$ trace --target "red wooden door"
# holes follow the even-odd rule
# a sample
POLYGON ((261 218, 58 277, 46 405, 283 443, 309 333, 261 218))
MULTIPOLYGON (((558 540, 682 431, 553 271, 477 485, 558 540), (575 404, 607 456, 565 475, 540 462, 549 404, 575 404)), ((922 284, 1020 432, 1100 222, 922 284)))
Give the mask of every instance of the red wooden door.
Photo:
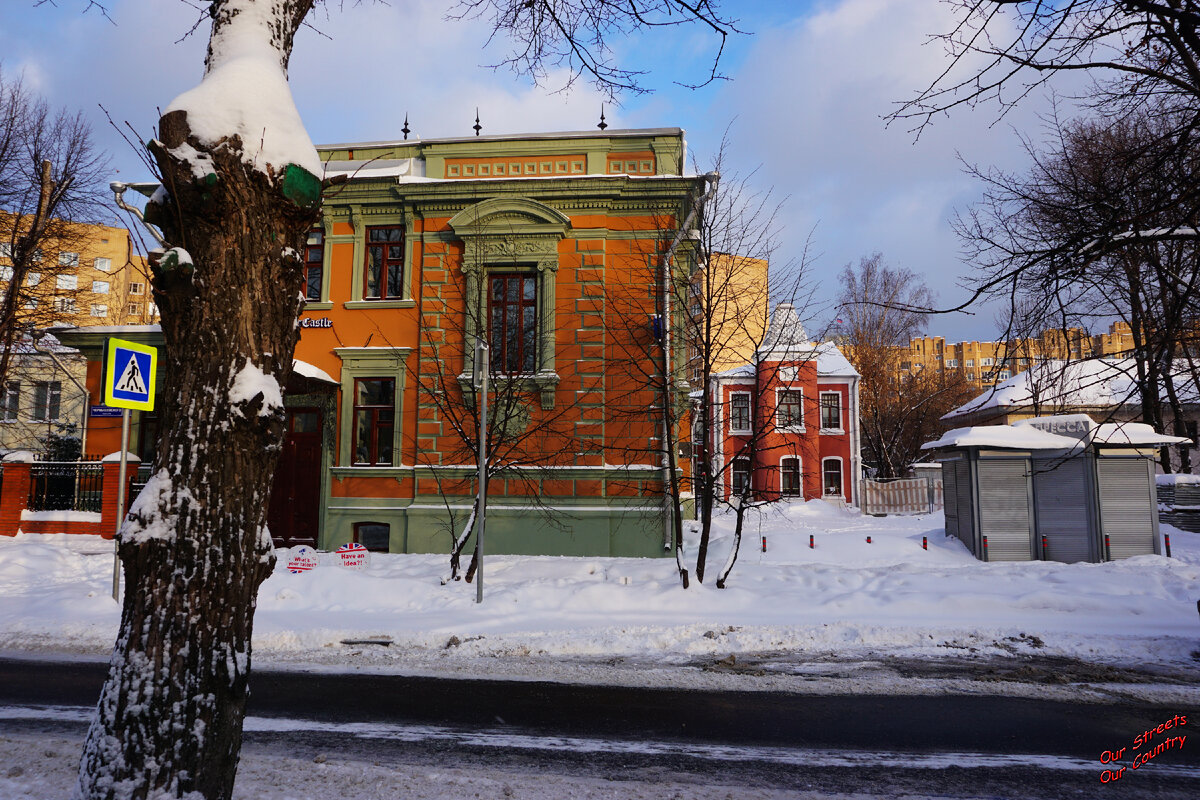
POLYGON ((319 527, 321 443, 321 412, 313 408, 288 408, 288 429, 274 480, 267 522, 276 547, 289 547, 303 544, 316 548, 319 527))

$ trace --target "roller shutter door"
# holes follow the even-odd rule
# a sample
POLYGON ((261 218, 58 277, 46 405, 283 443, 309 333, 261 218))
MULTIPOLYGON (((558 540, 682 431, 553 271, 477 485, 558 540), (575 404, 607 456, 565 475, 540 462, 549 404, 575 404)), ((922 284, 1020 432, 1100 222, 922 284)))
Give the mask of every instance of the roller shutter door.
POLYGON ((974 533, 974 517, 972 503, 973 498, 970 477, 970 464, 965 458, 954 462, 955 484, 961 489, 956 492, 957 500, 957 532, 958 537, 970 551, 977 556, 974 533))
POLYGON ((955 467, 956 462, 942 462, 942 472, 944 495, 945 528, 947 535, 958 536, 958 516, 957 485, 955 467))
POLYGON ((1099 458, 1097 462, 1102 533, 1107 535, 1110 541, 1109 556, 1114 559, 1154 553, 1154 516, 1157 512, 1151 481, 1149 462, 1145 459, 1099 458))
POLYGON ((1038 536, 1046 536, 1047 544, 1044 559, 1069 563, 1092 560, 1090 520, 1087 485, 1089 475, 1088 462, 1082 457, 1064 459, 1038 459, 1034 461, 1034 487, 1038 536))
POLYGON ((1029 461, 1012 459, 979 461, 980 534, 988 537, 988 561, 1027 561, 1032 559, 1030 513, 1028 487, 1029 461))

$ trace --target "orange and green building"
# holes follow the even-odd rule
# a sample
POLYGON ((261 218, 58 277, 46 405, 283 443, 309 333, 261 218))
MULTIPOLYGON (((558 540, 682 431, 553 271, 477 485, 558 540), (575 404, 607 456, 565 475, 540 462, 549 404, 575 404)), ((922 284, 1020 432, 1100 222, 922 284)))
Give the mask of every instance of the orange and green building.
MULTIPOLYGON (((308 544, 330 549, 352 540, 393 552, 446 552, 466 521, 475 489, 476 464, 464 440, 474 408, 471 353, 480 336, 491 345, 497 396, 506 395, 504 427, 512 442, 501 470, 490 483, 487 538, 489 552, 583 555, 655 556, 664 554, 665 513, 659 354, 667 346, 670 394, 685 408, 687 391, 682 338, 671 335, 686 309, 670 308, 666 328, 661 324, 664 268, 688 275, 696 259, 689 240, 675 236, 703 190, 703 177, 686 175, 683 130, 668 128, 337 144, 318 148, 328 177, 346 177, 325 191, 323 222, 309 237, 301 340, 296 351, 297 366, 286 392, 288 431, 270 513, 270 526, 278 544, 308 544)), ((108 335, 154 343, 161 340, 155 325, 136 328, 76 329, 61 338, 89 356, 88 386, 99 387, 102 343, 108 335)), ((89 419, 88 454, 103 455, 119 449, 119 418, 89 419)), ((134 447, 148 459, 158 431, 152 413, 134 419, 134 447)))

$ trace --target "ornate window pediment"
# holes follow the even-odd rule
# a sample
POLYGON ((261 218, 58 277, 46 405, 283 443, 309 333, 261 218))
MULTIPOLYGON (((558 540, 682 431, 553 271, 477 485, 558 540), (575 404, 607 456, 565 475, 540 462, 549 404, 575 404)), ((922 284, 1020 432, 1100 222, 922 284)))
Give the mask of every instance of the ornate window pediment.
POLYGON ((483 335, 487 311, 487 276, 491 271, 519 272, 528 271, 539 279, 537 324, 538 352, 534 372, 511 376, 533 386, 541 393, 543 408, 553 408, 554 391, 559 379, 555 366, 556 296, 555 288, 558 265, 558 245, 570 227, 570 220, 565 214, 532 199, 507 197, 484 200, 463 210, 450 219, 449 225, 464 245, 462 268, 466 285, 466 330, 476 337, 483 335))

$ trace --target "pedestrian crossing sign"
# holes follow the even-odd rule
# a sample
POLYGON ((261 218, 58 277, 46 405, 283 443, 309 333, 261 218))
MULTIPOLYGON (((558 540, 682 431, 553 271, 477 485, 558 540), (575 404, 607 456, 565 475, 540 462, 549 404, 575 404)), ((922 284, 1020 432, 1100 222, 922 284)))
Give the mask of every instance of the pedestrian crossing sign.
POLYGON ((153 410, 157 360, 157 348, 110 337, 108 341, 108 352, 106 364, 104 402, 108 406, 146 411, 153 410))

